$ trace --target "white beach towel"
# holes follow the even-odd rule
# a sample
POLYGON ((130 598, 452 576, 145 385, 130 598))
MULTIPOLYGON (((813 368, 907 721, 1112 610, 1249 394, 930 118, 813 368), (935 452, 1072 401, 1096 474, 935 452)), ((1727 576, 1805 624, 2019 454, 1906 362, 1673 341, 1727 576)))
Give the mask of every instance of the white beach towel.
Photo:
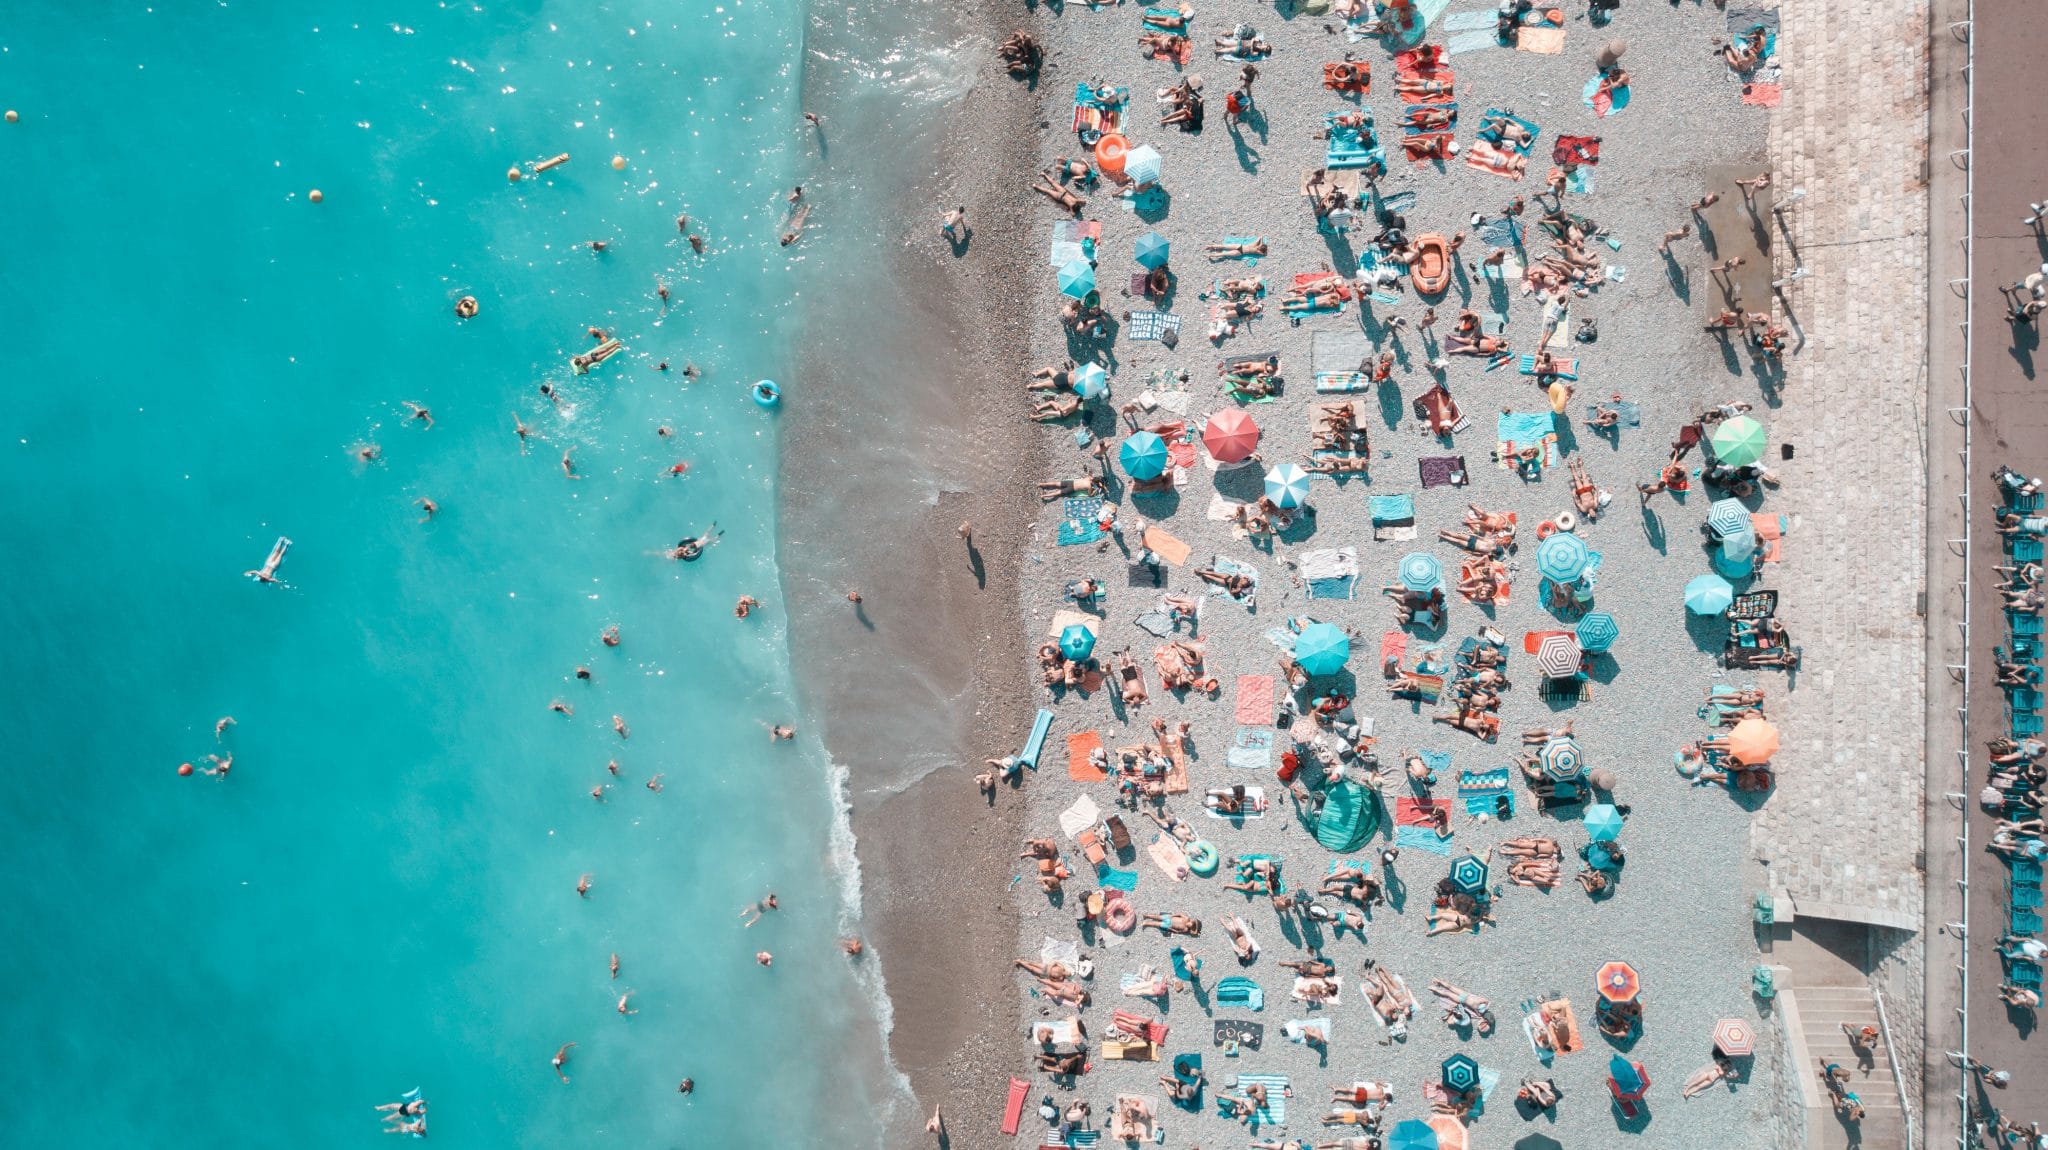
POLYGON ((1340 578, 1359 575, 1358 551, 1353 545, 1339 548, 1311 550, 1301 553, 1298 560, 1299 574, 1306 581, 1340 578))
POLYGON ((1064 833, 1070 838, 1076 837, 1080 832, 1093 826, 1100 821, 1100 810, 1092 798, 1084 794, 1070 807, 1059 815, 1059 823, 1064 833))

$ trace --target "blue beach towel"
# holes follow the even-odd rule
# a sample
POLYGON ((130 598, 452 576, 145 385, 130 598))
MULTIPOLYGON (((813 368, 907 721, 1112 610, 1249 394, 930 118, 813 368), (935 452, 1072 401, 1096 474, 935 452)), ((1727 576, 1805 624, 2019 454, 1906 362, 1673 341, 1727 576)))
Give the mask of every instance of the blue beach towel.
MULTIPOLYGON (((1530 143, 1511 148, 1516 154, 1525 156, 1529 154, 1536 138, 1540 136, 1541 127, 1534 122, 1523 117, 1509 113, 1501 109, 1489 107, 1480 120, 1481 125, 1494 118, 1504 118, 1522 128, 1529 133, 1530 143)), ((1488 130, 1482 129, 1478 138, 1487 139, 1498 147, 1501 143, 1498 132, 1492 132, 1490 138, 1488 130)))
POLYGON ((1497 441, 1522 444, 1534 444, 1555 433, 1554 416, 1548 411, 1537 413, 1504 413, 1497 418, 1497 441))
MULTIPOLYGON (((1578 360, 1573 358, 1562 360, 1555 375, 1566 380, 1577 380, 1578 360)), ((1522 354, 1518 361, 1520 374, 1532 376, 1536 374, 1535 365, 1535 356, 1531 354, 1522 354)))
POLYGON ((1306 583, 1308 599, 1350 600, 1354 598, 1357 576, 1353 575, 1311 580, 1306 583))
POLYGON ((1253 1112, 1252 1125, 1279 1125, 1285 1122, 1286 1111, 1285 1106, 1289 1081, 1285 1075, 1257 1074, 1239 1074, 1236 1079, 1236 1088, 1241 1090, 1255 1083, 1265 1087, 1267 1099, 1265 1106, 1253 1112))
POLYGON ((1395 842, 1398 847, 1418 849, 1446 857, 1452 854, 1452 842, 1447 839, 1439 839, 1435 831, 1422 827, 1398 826, 1395 830, 1395 842))
POLYGON ((1080 545, 1100 541, 1106 534, 1100 527, 1097 518, 1103 505, 1103 499, 1098 496, 1068 497, 1062 503, 1064 518, 1059 526, 1058 543, 1062 546, 1080 545))
POLYGON ((1134 870, 1129 871, 1117 869, 1106 865, 1097 866, 1097 881, 1102 886, 1127 892, 1134 891, 1138 881, 1138 873, 1134 870))
POLYGON ((1375 526, 1401 525, 1412 524, 1415 517, 1413 496, 1408 494, 1369 497, 1370 515, 1375 526))
POLYGON ((1222 979, 1216 987, 1212 998, 1220 1005, 1245 1006, 1254 1011, 1263 1011, 1263 991, 1255 981, 1242 976, 1232 976, 1222 979))
MULTIPOLYGON (((1222 243, 1229 245, 1247 245, 1259 242, 1260 237, 1254 236, 1225 236, 1222 243)), ((1249 265, 1256 266, 1261 257, 1256 255, 1246 255, 1229 258, 1239 259, 1249 265)))
POLYGON ((1226 754, 1226 761, 1229 766, 1244 769, 1265 770, 1270 768, 1273 734, 1271 729, 1244 727, 1237 730, 1233 744, 1226 754))

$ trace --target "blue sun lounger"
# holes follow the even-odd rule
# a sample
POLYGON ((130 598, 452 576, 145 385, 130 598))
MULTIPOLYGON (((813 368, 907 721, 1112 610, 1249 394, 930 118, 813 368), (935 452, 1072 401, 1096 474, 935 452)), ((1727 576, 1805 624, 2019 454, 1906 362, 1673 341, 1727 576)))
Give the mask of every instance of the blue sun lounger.
POLYGON ((2011 689, 2008 695, 2011 708, 2015 712, 2028 712, 2040 710, 2043 704, 2042 692, 2031 689, 2011 689))
POLYGON ((2032 859, 2021 858, 2013 860, 2010 867, 2013 880, 2022 883, 2041 885, 2043 878, 2043 868, 2040 862, 2032 859))
POLYGON ((1050 710, 1042 708, 1038 711, 1034 727, 1022 751, 1018 756, 1020 764, 1037 770, 1038 760, 1054 716, 1050 710))
POLYGON ((2038 713, 2017 713, 2012 717, 2011 730, 2014 737, 2023 737, 2043 734, 2043 719, 2038 713))
POLYGON ((2010 889, 2010 904, 2014 909, 2037 910, 2041 908, 2044 900, 2042 887, 2036 885, 2013 884, 2010 889))
POLYGON ((2043 560, 2044 549, 2042 540, 2036 537, 2013 537, 2011 543, 2011 552, 2014 559, 2023 562, 2039 562, 2043 560))
POLYGON ((2028 613, 2009 613, 2011 621, 2011 634, 2024 638, 2033 638, 2043 636, 2043 622, 2040 616, 2028 613))
POLYGON ((2044 926, 2042 916, 2031 911, 2014 908, 2009 911, 2009 933, 2016 935, 2040 935, 2044 926))

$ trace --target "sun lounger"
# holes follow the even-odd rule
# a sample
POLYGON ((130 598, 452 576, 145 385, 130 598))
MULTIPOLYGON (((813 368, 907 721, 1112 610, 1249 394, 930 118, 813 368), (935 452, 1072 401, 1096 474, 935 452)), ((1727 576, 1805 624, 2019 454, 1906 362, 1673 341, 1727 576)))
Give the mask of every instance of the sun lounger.
POLYGON ((1053 712, 1042 707, 1038 712, 1033 729, 1022 751, 1018 757, 1020 764, 1035 770, 1037 766, 1037 761, 1042 750, 1044 741, 1054 717, 1053 712))
POLYGON ((2026 613, 2009 613, 2012 635, 2024 638, 2033 638, 2043 636, 2043 621, 2040 616, 2026 613))
POLYGON ((2043 906, 2043 891, 2040 886, 2015 884, 2010 887, 2009 898, 2010 904, 2017 909, 2038 910, 2043 906))
POLYGON ((2011 537, 2011 553, 2014 559, 2023 562, 2042 562, 2044 555, 2044 546, 2041 538, 2026 536, 2011 537))
POLYGON ((1005 1135, 1013 1136, 1017 1134, 1024 1106, 1030 1091, 1030 1084, 1013 1076, 1010 1080, 1001 1131, 1005 1135))
POLYGON ((2009 867, 2012 879, 2017 882, 2026 883, 2038 886, 2042 884, 2044 871, 2041 863, 2031 859, 2019 858, 2013 860, 2009 867))
POLYGON ((2044 926, 2042 915, 2031 911, 2015 908, 2009 911, 2009 933, 2016 935, 2038 935, 2042 933, 2044 926))

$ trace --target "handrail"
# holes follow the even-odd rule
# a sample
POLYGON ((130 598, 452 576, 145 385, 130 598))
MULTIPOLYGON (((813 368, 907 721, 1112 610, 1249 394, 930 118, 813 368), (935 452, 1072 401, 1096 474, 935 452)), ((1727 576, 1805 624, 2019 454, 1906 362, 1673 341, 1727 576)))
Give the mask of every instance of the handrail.
MULTIPOLYGON (((1965 14, 1964 113, 1965 188, 1962 196, 1965 264, 1962 357, 1961 459, 1964 473, 1961 493, 1963 570, 1959 585, 1961 596, 1961 703, 1957 710, 1961 726, 1958 755, 1959 779, 1954 791, 1967 797, 1971 792, 1970 710, 1972 677, 1971 617, 1972 599, 1970 548, 1973 537, 1973 411, 1972 375, 1975 331, 1971 312, 1974 302, 1974 242, 1975 0, 1965 0, 1965 14)), ((1971 835, 1968 799, 1956 805, 1959 812, 1956 839, 1960 860, 1956 874, 1961 906, 1954 934, 1958 951, 1958 1042, 1960 1055, 1956 1093, 1958 1121, 1956 1144, 1964 1150, 1974 1146, 1970 1084, 1970 977, 1969 960, 1971 835)), ((1908 1108, 1906 1124, 1909 1150, 1911 1146, 1911 1116, 1908 1108)), ((1884 1024, 1883 999, 1878 995, 1880 1022, 1884 1024)), ((1894 1075, 1900 1075, 1894 1058, 1894 1075)))
POLYGON ((1904 1122, 1905 1138, 1905 1150, 1914 1150, 1915 1143, 1912 1105, 1905 1086, 1896 1047, 1893 1043, 1882 992, 1873 987, 1873 994, 1884 1045, 1894 1055, 1890 1060, 1895 1087, 1899 1095, 1904 1122))

